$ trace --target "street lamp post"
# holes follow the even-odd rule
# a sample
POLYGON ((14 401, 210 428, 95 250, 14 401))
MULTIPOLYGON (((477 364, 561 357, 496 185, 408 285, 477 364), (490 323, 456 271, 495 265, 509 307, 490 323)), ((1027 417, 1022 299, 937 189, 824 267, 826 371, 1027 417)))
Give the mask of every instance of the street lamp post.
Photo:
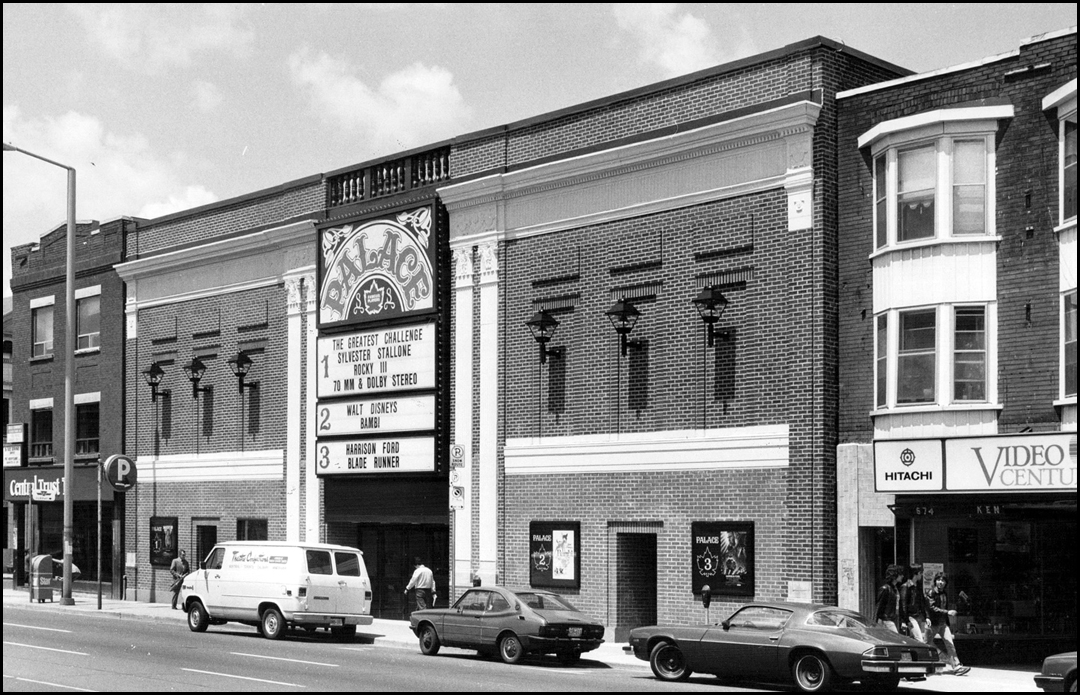
POLYGON ((64 374, 65 386, 64 421, 63 575, 61 605, 74 605, 72 593, 73 502, 74 436, 74 396, 75 300, 74 276, 76 172, 74 168, 3 142, 3 150, 21 153, 67 170, 67 222, 66 245, 66 304, 64 374))

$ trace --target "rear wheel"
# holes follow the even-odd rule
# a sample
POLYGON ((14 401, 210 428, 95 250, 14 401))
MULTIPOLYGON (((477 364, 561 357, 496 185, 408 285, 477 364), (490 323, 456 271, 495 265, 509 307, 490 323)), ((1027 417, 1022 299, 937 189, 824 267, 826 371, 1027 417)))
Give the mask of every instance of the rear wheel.
POLYGON ((814 693, 828 691, 832 685, 833 676, 831 667, 824 657, 814 654, 803 654, 796 659, 792 665, 792 676, 799 689, 804 692, 814 693))
POLYGON ((520 640, 515 634, 511 633, 503 636, 499 643, 499 653, 502 660, 508 664, 514 664, 519 662, 522 658, 524 654, 524 650, 520 640))
POLYGON ((650 656, 650 665, 654 674, 658 679, 668 681, 685 681, 691 676, 692 672, 688 667, 684 656, 678 646, 668 642, 660 642, 652 650, 650 656))
POLYGON ((419 636, 419 644, 422 654, 432 656, 438 654, 441 644, 437 633, 434 627, 429 624, 425 624, 421 629, 419 636))
POLYGON ((260 624, 261 631, 264 637, 271 640, 277 640, 284 634, 286 625, 281 613, 275 608, 272 607, 265 610, 262 616, 260 624))
POLYGON ((200 601, 196 599, 191 604, 188 612, 187 619, 189 629, 194 632, 205 632, 209 623, 209 618, 204 606, 200 601))

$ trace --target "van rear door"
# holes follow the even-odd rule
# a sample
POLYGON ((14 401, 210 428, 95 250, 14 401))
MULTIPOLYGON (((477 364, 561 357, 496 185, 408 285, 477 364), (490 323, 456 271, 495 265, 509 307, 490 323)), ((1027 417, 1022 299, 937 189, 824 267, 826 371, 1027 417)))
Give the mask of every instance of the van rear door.
POLYGON ((364 614, 368 613, 368 606, 365 597, 370 588, 362 557, 358 553, 336 550, 333 552, 337 574, 338 596, 337 609, 340 613, 350 615, 364 614))

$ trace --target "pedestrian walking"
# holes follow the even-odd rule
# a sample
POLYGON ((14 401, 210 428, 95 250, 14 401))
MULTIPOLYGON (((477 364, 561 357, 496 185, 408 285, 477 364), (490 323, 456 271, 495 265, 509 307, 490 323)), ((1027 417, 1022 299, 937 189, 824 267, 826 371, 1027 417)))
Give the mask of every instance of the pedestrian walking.
POLYGON ((932 644, 935 637, 940 637, 944 645, 944 649, 938 648, 948 667, 943 673, 961 676, 969 672, 970 668, 963 665, 959 661, 950 624, 950 618, 956 616, 957 611, 951 608, 946 590, 948 583, 948 576, 943 572, 937 572, 934 577, 933 584, 930 592, 927 596, 931 626, 927 641, 932 644))
POLYGON ((927 602, 924 584, 924 566, 920 563, 913 563, 909 565, 908 578, 900 587, 900 623, 906 625, 910 636, 927 643, 930 629, 930 622, 927 610, 927 602))
POLYGON ((900 608, 898 585, 903 579, 903 572, 901 566, 892 564, 887 567, 884 583, 879 587, 876 604, 875 618, 878 624, 895 632, 899 633, 898 623, 900 608))
POLYGON ((415 557, 414 562, 414 572, 405 590, 406 596, 410 590, 415 590, 416 610, 422 610, 429 608, 433 603, 432 598, 435 593, 435 584, 432 571, 424 565, 420 557, 415 557))
POLYGON ((172 600, 172 609, 178 609, 177 603, 179 598, 183 578, 190 572, 190 566, 186 558, 186 553, 184 549, 180 549, 178 557, 174 558, 170 566, 170 571, 173 578, 173 582, 171 589, 173 593, 172 600))

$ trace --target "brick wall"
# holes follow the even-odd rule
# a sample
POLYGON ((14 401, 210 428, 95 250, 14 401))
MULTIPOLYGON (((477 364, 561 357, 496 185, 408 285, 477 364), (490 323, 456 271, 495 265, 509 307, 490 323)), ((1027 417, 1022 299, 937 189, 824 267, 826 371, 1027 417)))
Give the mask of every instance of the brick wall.
POLYGON ((1076 76, 1076 38, 1074 34, 1021 46, 1019 55, 979 66, 841 99, 839 152, 840 312, 840 349, 845 358, 840 367, 841 410, 840 425, 841 441, 870 441, 873 426, 868 414, 873 407, 874 388, 872 274, 868 256, 872 250, 872 175, 868 153, 857 151, 857 137, 882 121, 984 99, 1005 98, 1015 108, 1015 117, 999 126, 996 150, 996 231, 1002 239, 997 250, 998 324, 998 396, 1004 407, 997 423, 1002 434, 1030 427, 1035 430, 1057 429, 1061 423, 1052 403, 1057 398, 1058 370, 1058 245, 1053 231, 1057 218, 1057 160, 1056 119, 1041 112, 1041 99, 1076 76), (1045 65, 1049 67, 1017 72, 1021 67, 1045 65))

